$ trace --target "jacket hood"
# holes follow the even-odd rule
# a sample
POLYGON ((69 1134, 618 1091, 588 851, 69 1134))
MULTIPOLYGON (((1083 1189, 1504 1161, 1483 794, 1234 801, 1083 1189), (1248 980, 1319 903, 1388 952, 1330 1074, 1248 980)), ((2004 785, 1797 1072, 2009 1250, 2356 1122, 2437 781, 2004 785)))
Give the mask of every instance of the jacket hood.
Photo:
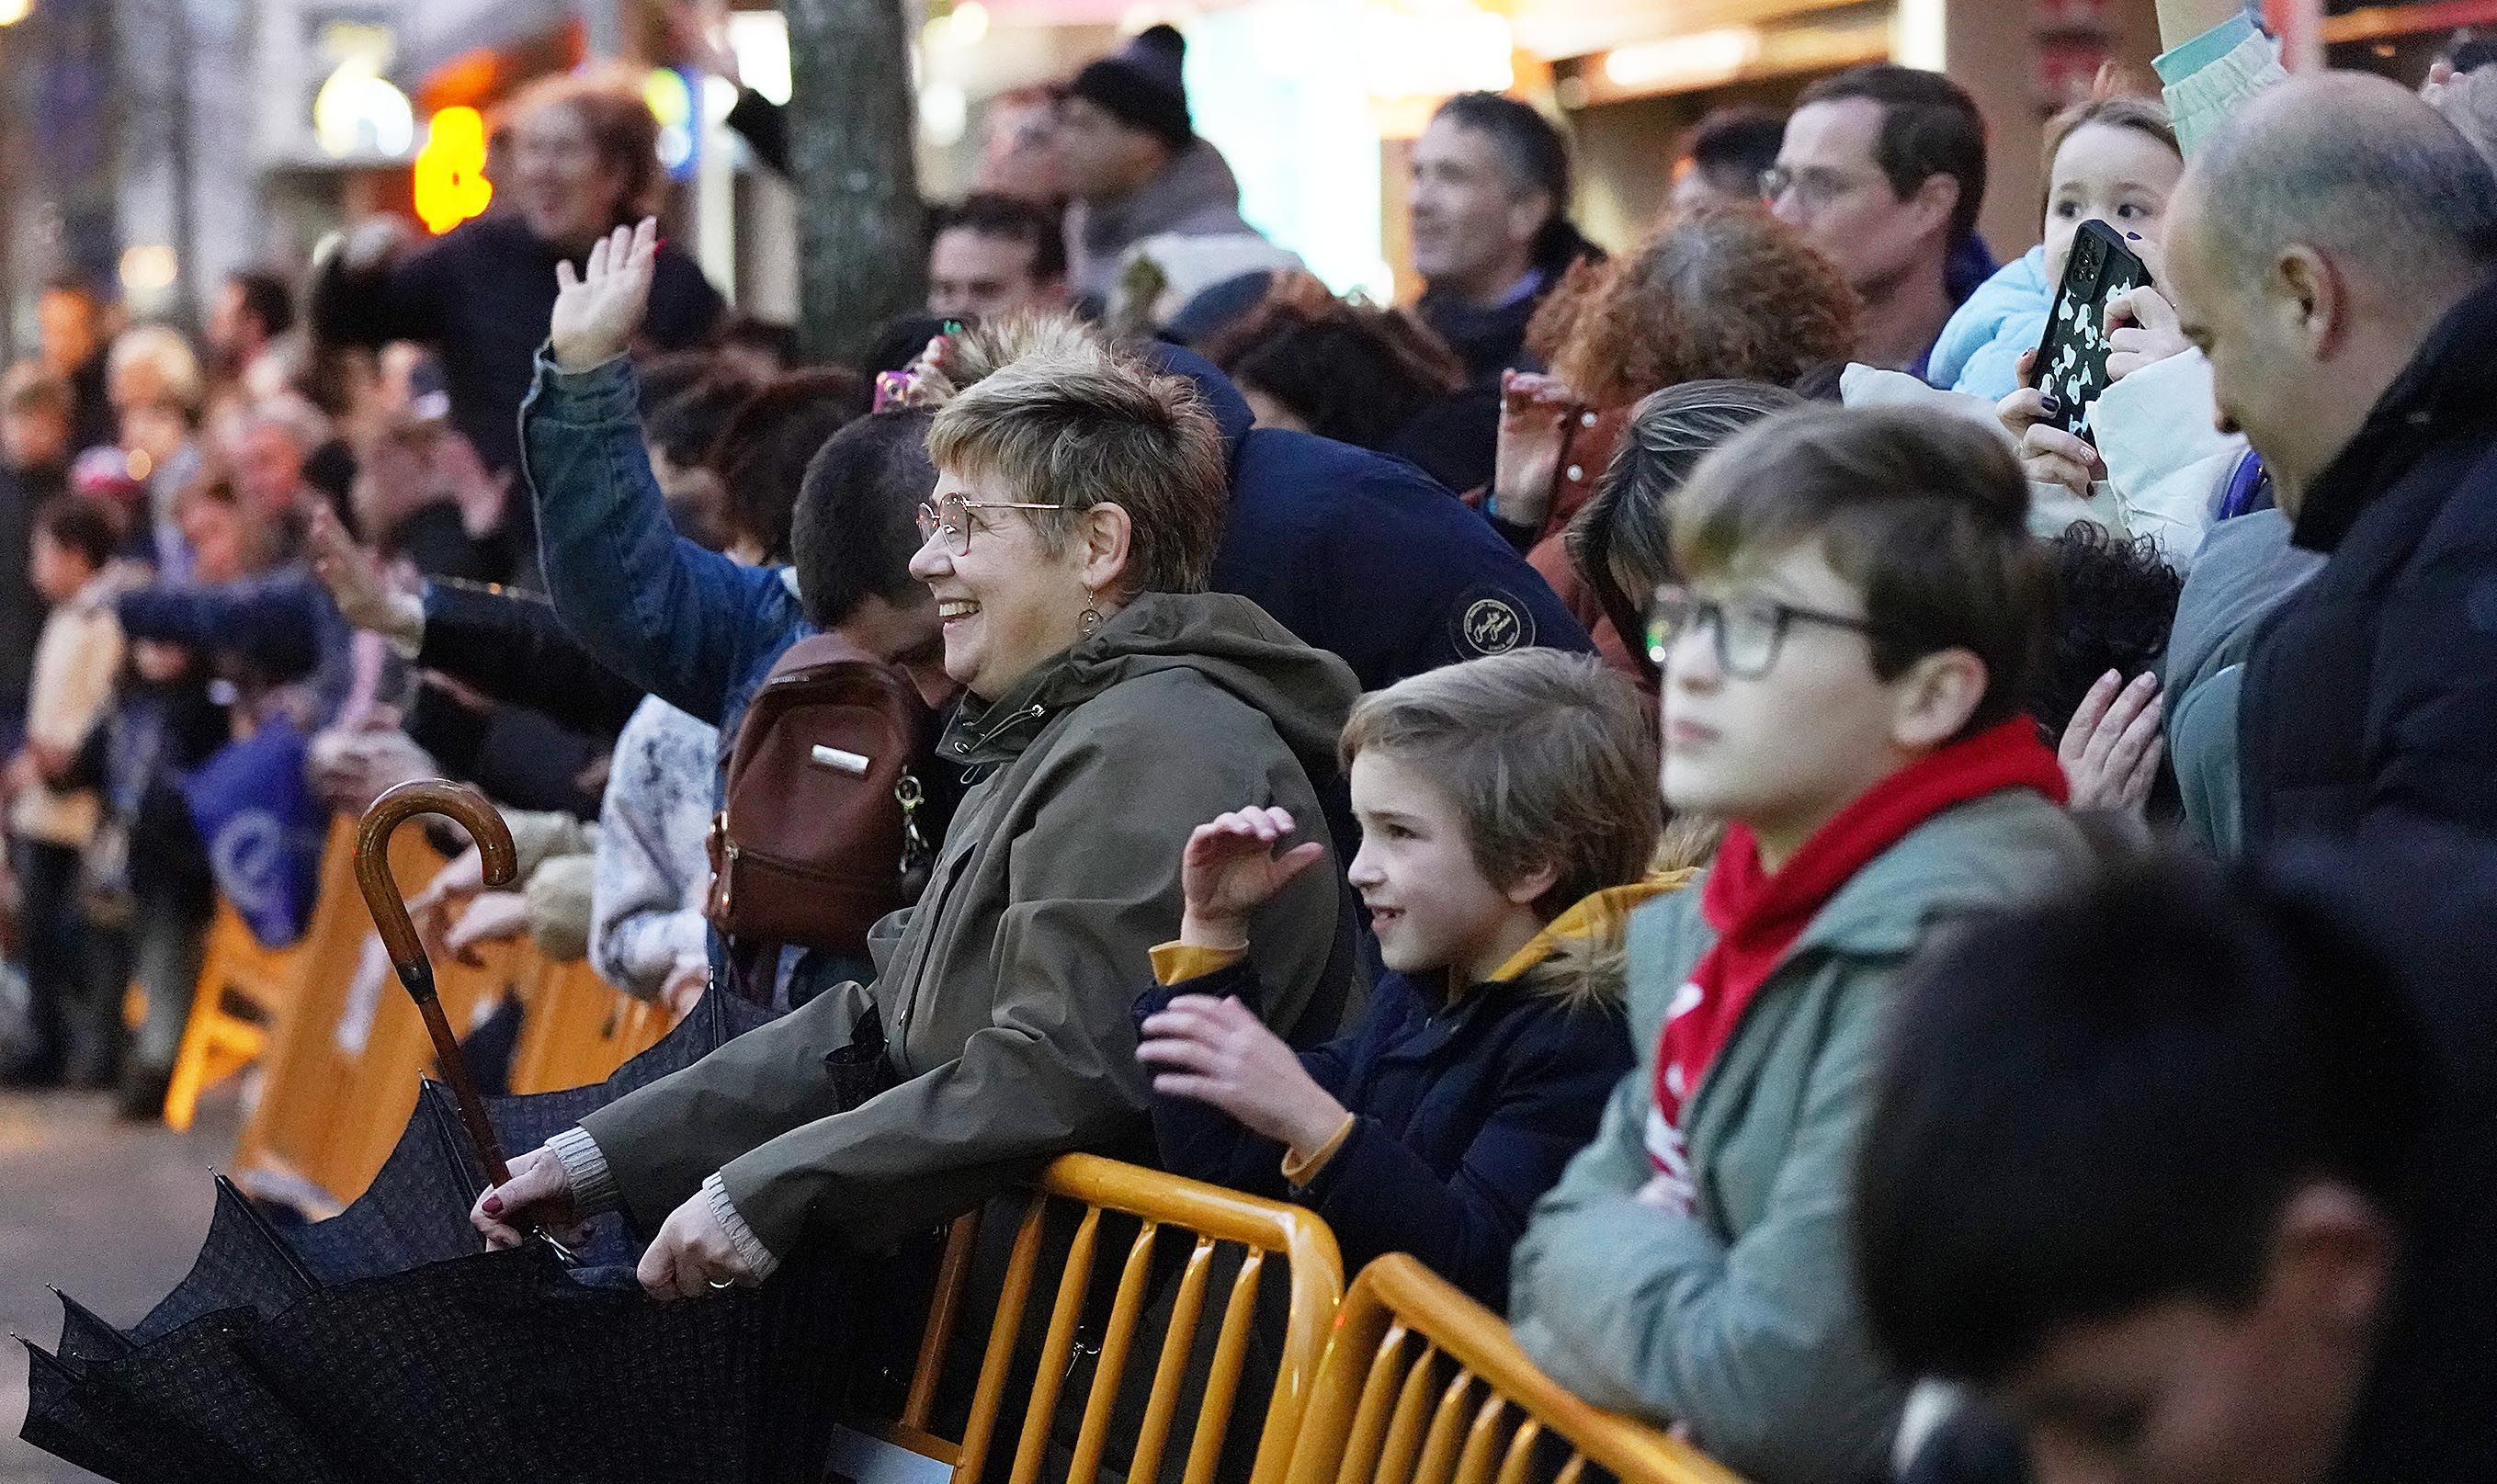
POLYGON ((1646 902, 1683 890, 1701 874, 1695 868, 1682 868, 1655 872, 1642 881, 1599 890, 1564 911, 1490 976, 1490 983, 1516 982, 1535 992, 1574 1004, 1622 1004, 1628 996, 1627 932, 1630 914, 1646 902))
POLYGON ((1193 672, 1267 716, 1312 779, 1320 781, 1338 774, 1337 744, 1360 687, 1348 667, 1335 655, 1307 647, 1249 599, 1223 593, 1147 593, 1117 613, 1097 631, 1025 679, 996 702, 983 707, 967 696, 942 745, 946 758, 965 767, 989 767, 1010 761, 1058 714, 1126 681, 1177 669, 1193 672))
POLYGON ((1236 176, 1217 148, 1201 138, 1173 156, 1165 168, 1129 194, 1114 201, 1086 204, 1081 212, 1081 237, 1094 251, 1108 252, 1144 237, 1179 228, 1204 213, 1236 212, 1241 195, 1236 176))
POLYGON ((2055 287, 2046 278, 2044 248, 2039 245, 2001 268, 1971 293, 1947 321, 1930 352, 1927 374, 1931 384, 1998 400, 2017 388, 2016 363, 2020 352, 2035 348, 2042 336, 2055 287))
POLYGON ((2386 391, 2355 434, 2309 489, 2296 519, 2292 540, 2300 548, 2322 552, 2334 551, 2367 505, 2391 487, 2430 447, 2466 426, 2486 426, 2492 417, 2488 388, 2497 374, 2497 282, 2486 283, 2467 295, 2430 333, 2412 362, 2386 391))
POLYGON ((1223 439, 1226 468, 1237 462, 1243 441, 1254 426, 1254 413, 1235 385, 1218 367, 1195 352, 1168 342, 1151 341, 1140 348, 1144 360, 1163 372, 1186 378, 1192 383, 1216 422, 1223 439))

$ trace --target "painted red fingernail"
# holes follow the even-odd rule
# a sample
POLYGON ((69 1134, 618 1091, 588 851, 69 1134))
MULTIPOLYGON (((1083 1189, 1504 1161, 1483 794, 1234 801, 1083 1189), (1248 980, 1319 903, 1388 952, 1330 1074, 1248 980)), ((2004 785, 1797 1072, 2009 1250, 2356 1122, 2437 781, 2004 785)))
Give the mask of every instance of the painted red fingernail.
POLYGON ((503 1210, 503 1203, 498 1195, 489 1194, 484 1198, 483 1207, 487 1214, 490 1216, 499 1216, 503 1210))

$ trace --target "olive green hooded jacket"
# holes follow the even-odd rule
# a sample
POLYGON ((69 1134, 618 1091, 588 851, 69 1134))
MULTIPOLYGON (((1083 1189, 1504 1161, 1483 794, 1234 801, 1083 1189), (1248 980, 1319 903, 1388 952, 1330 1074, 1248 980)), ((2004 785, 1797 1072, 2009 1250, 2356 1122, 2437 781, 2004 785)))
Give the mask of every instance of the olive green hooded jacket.
MULTIPOLYGON (((1135 984, 1151 977, 1149 950, 1177 930, 1182 849, 1194 826, 1249 804, 1288 807, 1310 835, 1325 838, 1320 799, 1336 778, 1336 743, 1358 688, 1341 660, 1303 645, 1248 599, 1223 594, 1147 594, 988 706, 967 702, 938 748, 974 780, 940 848, 920 904, 878 925, 874 984, 847 984, 585 1120, 627 1215, 648 1231, 715 1172, 738 1216, 776 1257, 817 1233, 870 1250, 971 1207, 1054 1155, 1141 1136, 1149 1096, 1130 1013, 1135 984), (858 1067, 881 1034, 896 1084, 858 1104, 858 1067)), ((1306 870, 1255 917, 1252 953, 1275 996, 1267 1017, 1288 1034, 1307 1012, 1340 1013, 1350 926, 1331 868, 1306 870)))

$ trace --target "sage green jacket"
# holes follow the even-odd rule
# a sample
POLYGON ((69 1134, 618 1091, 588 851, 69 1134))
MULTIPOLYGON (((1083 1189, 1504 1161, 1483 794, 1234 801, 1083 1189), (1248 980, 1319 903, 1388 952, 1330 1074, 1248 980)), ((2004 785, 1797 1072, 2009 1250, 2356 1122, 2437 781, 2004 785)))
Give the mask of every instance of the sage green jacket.
MULTIPOLYGON (((1108 1147, 1144 1131, 1150 1088, 1134 1058, 1133 986, 1151 979, 1150 949, 1177 930, 1181 851, 1194 826, 1249 804, 1288 807, 1313 837, 1325 838, 1317 782, 1335 775, 1335 745, 1358 687, 1341 660, 1304 646, 1249 601, 1233 595, 1147 594, 989 707, 966 706, 938 747, 976 778, 947 833, 919 906, 880 927, 875 983, 841 985, 678 1073, 584 1119, 627 1213, 648 1231, 716 1173, 736 1212, 775 1257, 816 1233, 871 1250, 973 1206, 1059 1152, 1108 1147), (871 1007, 900 1084, 843 1112, 859 1079, 843 1056, 871 1007)), ((1268 1019, 1286 1030, 1349 960, 1339 952, 1339 893, 1332 868, 1305 871, 1255 918, 1251 955, 1275 996, 1268 1019)))
POLYGON ((1511 1319, 1522 1345, 1567 1388, 1598 1405, 1688 1426, 1704 1450, 1760 1484, 1840 1484, 1882 1478, 1908 1383, 1874 1356, 1852 1275, 1849 1222, 1854 1149, 1866 1114, 1882 1024, 1908 960, 1944 919, 2012 901, 2085 860, 2083 837, 2062 809, 2031 790, 2006 790, 1940 813, 1863 868, 1831 898, 1760 988, 1684 1110, 1696 1208, 1675 1216, 1634 1198, 1655 1171, 1645 1147, 1659 1032, 1675 995, 1712 940, 1697 887, 1642 906, 1628 928, 1630 1029, 1641 1062, 1615 1089, 1596 1137, 1539 1203, 1512 1261, 1511 1319))

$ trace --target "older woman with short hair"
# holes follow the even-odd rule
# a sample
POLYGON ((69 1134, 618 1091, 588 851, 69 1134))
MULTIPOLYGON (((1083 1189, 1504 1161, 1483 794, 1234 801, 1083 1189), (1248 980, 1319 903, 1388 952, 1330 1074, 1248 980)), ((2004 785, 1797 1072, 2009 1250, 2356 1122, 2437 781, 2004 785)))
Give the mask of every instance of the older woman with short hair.
MULTIPOLYGON (((1186 382, 1153 372, 1064 321, 992 330, 965 353, 999 367, 950 399, 929 436, 939 477, 911 567, 939 605, 946 671, 967 693, 938 750, 971 779, 918 906, 880 928, 875 983, 841 985, 678 1075, 615 1103, 514 1162, 512 1182, 481 1197, 473 1218, 495 1244, 517 1243, 522 1216, 561 1221, 612 1205, 656 1236, 639 1268, 646 1288, 664 1299, 766 1278, 799 1245, 830 1237, 870 1250, 975 1204, 1054 1154, 1141 1136, 1150 1094, 1133 1058, 1130 991, 1180 910, 1176 847, 1200 821, 1252 798, 1313 821, 1356 684, 1342 661, 1302 645, 1247 599, 1204 592, 1226 500, 1219 432, 1186 382)), ((1310 871, 1259 915, 1257 948, 1279 1029, 1329 1008, 1346 967, 1336 890, 1310 871)), ((554 362, 580 363, 568 339, 631 312, 648 280, 651 233, 601 248, 554 313, 554 362)))

